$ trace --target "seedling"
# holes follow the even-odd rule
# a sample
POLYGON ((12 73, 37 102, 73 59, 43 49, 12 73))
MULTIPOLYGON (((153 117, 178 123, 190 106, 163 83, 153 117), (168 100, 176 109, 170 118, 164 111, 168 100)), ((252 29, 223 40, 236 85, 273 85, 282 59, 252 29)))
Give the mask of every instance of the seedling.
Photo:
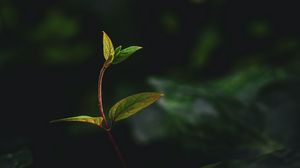
POLYGON ((52 121, 49 123, 70 121, 75 122, 83 122, 97 125, 100 128, 105 130, 116 152, 119 159, 124 167, 126 167, 125 161, 117 144, 111 132, 113 123, 127 118, 135 114, 141 110, 147 107, 158 100, 164 94, 156 92, 145 92, 136 94, 125 98, 121 100, 111 107, 108 113, 108 117, 107 119, 106 114, 103 109, 102 96, 102 83, 104 74, 106 69, 112 66, 110 65, 118 64, 122 62, 128 58, 134 53, 142 48, 138 46, 131 46, 123 50, 121 46, 114 48, 113 44, 108 35, 103 31, 103 53, 105 61, 101 69, 99 74, 98 85, 98 94, 99 108, 100 116, 96 117, 86 116, 85 115, 79 116, 60 119, 52 121))

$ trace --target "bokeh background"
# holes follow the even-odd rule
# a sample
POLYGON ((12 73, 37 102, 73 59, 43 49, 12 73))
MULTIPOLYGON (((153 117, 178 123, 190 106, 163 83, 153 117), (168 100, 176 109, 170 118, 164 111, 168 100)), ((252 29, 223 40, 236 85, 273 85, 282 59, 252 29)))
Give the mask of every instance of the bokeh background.
POLYGON ((114 126, 113 132, 130 168, 167 167, 200 167, 213 163, 220 163, 218 167, 299 167, 300 156, 298 150, 299 143, 300 109, 300 66, 299 9, 296 1, 266 1, 254 0, 250 1, 228 0, 154 0, 150 1, 128 0, 45 0, 41 1, 1 0, 0 5, 0 108, 1 112, 0 133, 0 168, 12 168, 115 167, 121 167, 105 132, 91 125, 66 123, 58 124, 48 124, 53 119, 79 115, 98 115, 97 90, 98 73, 103 62, 101 30, 107 31, 115 46, 139 45, 145 47, 123 63, 113 66, 107 71, 104 82, 104 105, 106 110, 121 98, 143 91, 160 91, 165 93, 164 97, 156 104, 144 110, 133 117, 114 126))

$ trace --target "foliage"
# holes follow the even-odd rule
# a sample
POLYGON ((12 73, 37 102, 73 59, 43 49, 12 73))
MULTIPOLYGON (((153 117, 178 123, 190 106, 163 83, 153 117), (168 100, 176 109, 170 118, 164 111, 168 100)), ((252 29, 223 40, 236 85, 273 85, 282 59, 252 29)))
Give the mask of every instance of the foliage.
MULTIPOLYGON (((111 126, 109 126, 109 123, 103 110, 102 97, 102 82, 104 73, 107 68, 112 64, 117 64, 124 61, 137 51, 143 47, 133 46, 126 48, 122 50, 120 46, 115 49, 111 40, 107 34, 103 30, 103 54, 106 61, 105 62, 102 67, 99 75, 98 88, 99 111, 101 115, 100 117, 80 116, 64 118, 51 121, 50 123, 71 121, 72 122, 83 122, 97 125, 98 127, 106 130, 113 146, 117 153, 119 158, 123 165, 123 167, 126 167, 126 164, 117 144, 114 139, 111 132, 111 126), (101 125, 104 123, 104 126, 101 125)), ((114 122, 125 119, 135 114, 158 100, 163 94, 154 92, 145 92, 130 96, 121 100, 114 105, 112 107, 109 112, 109 118, 111 119, 111 123, 114 122)))
POLYGON ((101 162, 104 167, 116 167, 113 158, 108 155, 110 148, 105 143, 105 134, 98 134, 96 129, 87 124, 54 125, 49 129, 48 121, 58 117, 84 115, 98 117, 97 94, 93 89, 96 85, 99 54, 102 50, 99 29, 107 29, 116 36, 113 41, 119 41, 122 47, 114 43, 115 55, 131 44, 138 44, 144 47, 143 56, 119 66, 110 65, 109 74, 114 76, 105 79, 104 104, 108 116, 109 110, 118 100, 132 93, 154 89, 167 94, 160 101, 124 122, 117 122, 113 132, 122 138, 124 151, 129 151, 126 156, 131 167, 198 167, 207 163, 212 163, 230 159, 252 158, 273 148, 263 141, 272 142, 294 149, 300 142, 299 88, 300 84, 300 48, 298 17, 297 1, 292 2, 272 3, 265 1, 254 1, 192 0, 176 2, 160 1, 156 3, 135 0, 115 1, 53 1, 45 3, 37 3, 33 1, 11 1, 3 0, 0 6, 0 30, 2 42, 0 53, 1 94, 2 100, 1 108, 3 121, 1 122, 0 155, 10 154, 18 148, 28 146, 34 155, 34 166, 43 167, 94 167, 100 163, 90 161, 109 156, 101 162), (98 155, 93 155, 87 145, 99 150, 98 155), (70 141, 68 134, 80 136, 70 141), (249 129, 254 129, 256 134, 249 134, 249 129))
POLYGON ((150 105, 159 99, 163 94, 159 93, 147 92, 143 93, 141 93, 133 95, 123 99, 118 102, 110 109, 109 114, 109 118, 113 121, 117 121, 128 118, 130 116, 150 105))
MULTIPOLYGON (((250 67, 231 74, 224 78, 199 84, 189 84, 181 83, 177 81, 159 78, 150 78, 149 83, 157 89, 167 94, 165 95, 159 103, 159 108, 153 117, 159 122, 155 124, 157 126, 143 127, 134 126, 135 131, 145 136, 141 140, 145 142, 153 141, 162 138, 168 138, 175 137, 176 141, 184 147, 193 150, 197 149, 206 153, 206 155, 223 155, 240 151, 251 151, 258 154, 267 153, 280 148, 281 144, 275 141, 266 134, 264 125, 265 121, 264 116, 269 115, 263 108, 262 102, 256 102, 261 92, 268 86, 272 84, 286 79, 287 75, 280 69, 271 69, 264 67, 250 67), (158 128, 163 131, 161 134, 155 134, 158 128), (217 150, 218 153, 211 152, 217 150), (179 137, 187 137, 183 139, 179 137)), ((147 123, 147 118, 140 117, 134 123, 147 123)))
MULTIPOLYGON (((118 121, 129 117, 134 114, 150 105, 159 99, 162 95, 161 93, 149 92, 141 93, 134 95, 128 97, 123 99, 117 103, 110 109, 109 114, 109 118, 113 121, 118 121)), ((122 50, 120 46, 115 49, 111 40, 107 34, 103 30, 103 54, 106 61, 103 67, 108 67, 112 63, 117 64, 123 61, 128 58, 134 53, 143 47, 133 46, 126 48, 122 50)), ((88 123, 95 124, 101 127, 102 126, 102 122, 105 117, 105 121, 106 120, 105 116, 100 117, 80 116, 75 117, 71 117, 62 119, 52 120, 51 123, 57 122, 72 121, 84 122, 88 123)))
POLYGON ((9 153, 5 155, 0 155, 0 167, 3 168, 8 168, 6 167, 15 168, 28 168, 33 166, 33 158, 32 154, 30 150, 26 148, 13 152, 9 153))
POLYGON ((257 157, 252 159, 242 160, 235 160, 225 161, 221 163, 218 163, 207 165, 200 168, 252 168, 263 168, 267 167, 278 168, 298 168, 300 165, 300 155, 299 151, 295 150, 291 150, 284 149, 280 150, 277 150, 271 153, 263 155, 257 157))

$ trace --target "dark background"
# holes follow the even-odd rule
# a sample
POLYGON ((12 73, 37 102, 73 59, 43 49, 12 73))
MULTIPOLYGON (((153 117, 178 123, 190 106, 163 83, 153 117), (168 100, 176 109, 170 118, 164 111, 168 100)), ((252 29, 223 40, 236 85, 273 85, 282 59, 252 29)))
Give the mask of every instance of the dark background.
POLYGON ((98 115, 97 96, 97 83, 99 70, 104 60, 102 53, 102 33, 103 29, 111 38, 115 46, 143 45, 143 49, 121 64, 112 66, 107 72, 104 78, 104 105, 106 110, 121 98, 143 91, 162 91, 167 95, 154 105, 126 121, 119 122, 113 129, 114 134, 125 157, 129 167, 200 167, 206 164, 235 159, 243 160, 260 156, 278 149, 297 150, 300 141, 299 126, 300 47, 299 30, 299 11, 296 1, 284 1, 194 0, 177 1, 101 0, 75 0, 71 1, 47 0, 40 1, 2 0, 0 4, 0 99, 1 120, 0 125, 0 168, 35 167, 41 168, 66 167, 121 167, 104 131, 91 125, 71 123, 48 124, 53 119, 79 115, 98 115))

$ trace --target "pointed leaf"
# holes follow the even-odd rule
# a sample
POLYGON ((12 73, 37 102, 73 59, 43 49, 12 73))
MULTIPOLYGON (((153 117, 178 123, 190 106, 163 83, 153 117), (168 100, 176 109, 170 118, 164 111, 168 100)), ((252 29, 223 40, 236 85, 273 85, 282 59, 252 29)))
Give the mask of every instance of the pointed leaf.
POLYGON ((117 57, 120 52, 122 48, 121 44, 120 46, 118 46, 115 50, 115 56, 113 57, 117 57))
POLYGON ((60 119, 51 121, 50 123, 61 122, 69 121, 74 122, 82 122, 94 124, 100 126, 102 125, 103 118, 102 117, 98 117, 82 116, 75 116, 77 117, 72 117, 60 119))
POLYGON ((159 99, 159 98, 164 95, 162 93, 152 92, 143 92, 145 93, 141 93, 130 96, 123 99, 118 102, 110 109, 109 114, 110 119, 114 121, 118 121, 127 118, 132 115, 145 108, 153 103, 159 99))
POLYGON ((112 42, 107 34, 103 31, 103 53, 105 60, 112 60, 109 62, 112 62, 114 58, 114 48, 112 42))
POLYGON ((139 46, 131 46, 129 47, 128 47, 122 50, 117 54, 116 54, 114 59, 112 63, 115 64, 117 64, 123 61, 128 58, 134 53, 139 50, 143 48, 139 46))

